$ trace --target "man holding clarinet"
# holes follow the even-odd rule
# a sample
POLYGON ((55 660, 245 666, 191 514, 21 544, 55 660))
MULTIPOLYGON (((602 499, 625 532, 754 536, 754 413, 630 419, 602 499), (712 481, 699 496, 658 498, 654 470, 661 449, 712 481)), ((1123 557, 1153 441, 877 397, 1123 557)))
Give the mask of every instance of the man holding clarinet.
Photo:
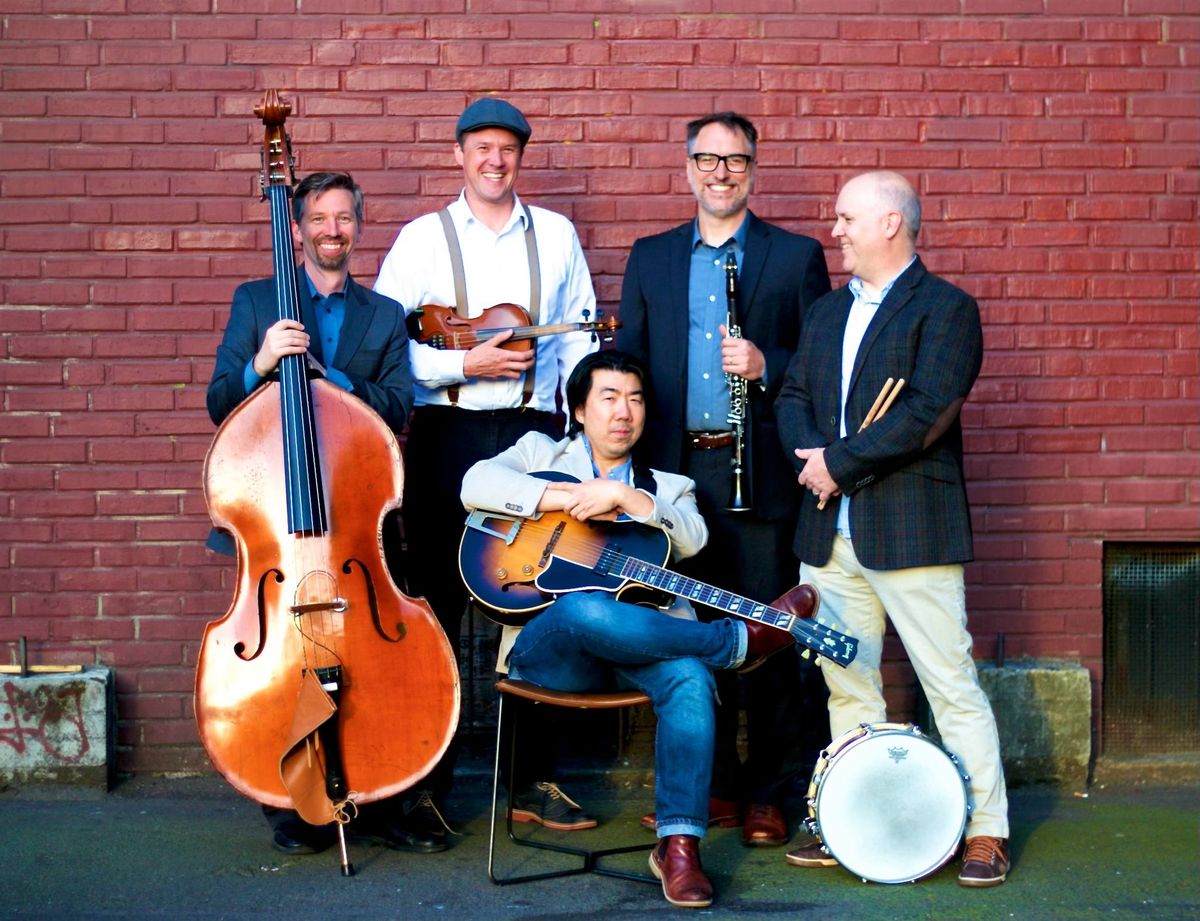
MULTIPOLYGON (((795 583, 790 544, 800 492, 781 445, 772 404, 798 340, 805 308, 831 289, 823 252, 818 242, 759 220, 747 207, 755 176, 758 132, 748 118, 723 111, 692 121, 687 125, 687 179, 698 204, 696 218, 667 232, 637 240, 628 259, 622 290, 618 345, 648 366, 655 408, 639 446, 649 467, 686 475, 697 482, 697 500, 710 532, 709 545, 679 568, 686 574, 754 599, 775 599, 795 583)), ((730 826, 740 824, 744 813, 743 840, 747 845, 782 845, 790 835, 780 805, 785 793, 784 761, 802 726, 795 700, 798 688, 796 656, 780 655, 740 681, 732 674, 717 677, 720 700, 709 822, 730 826), (744 691, 748 722, 748 761, 741 765, 736 748, 740 692, 744 691)))

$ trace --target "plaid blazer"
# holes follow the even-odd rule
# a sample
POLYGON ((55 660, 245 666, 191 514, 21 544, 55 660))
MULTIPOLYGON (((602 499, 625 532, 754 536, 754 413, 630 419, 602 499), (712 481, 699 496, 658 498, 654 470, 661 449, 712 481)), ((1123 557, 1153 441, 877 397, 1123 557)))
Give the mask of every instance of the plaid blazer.
MULTIPOLYGON (((856 556, 868 568, 886 570, 969 561, 973 554, 971 527, 962 466, 962 435, 958 413, 979 372, 982 360, 982 332, 977 302, 959 288, 929 273, 918 258, 896 281, 867 328, 855 361, 846 407, 846 438, 839 437, 842 339, 854 295, 845 286, 817 301, 806 315, 799 349, 791 362, 775 407, 784 446, 798 473, 804 463, 793 455, 794 448, 825 447, 825 465, 845 495, 851 496, 850 521, 856 556), (885 415, 860 433, 856 432, 889 376, 907 383, 885 415)), ((817 510, 817 497, 803 493, 793 550, 803 562, 819 566, 829 561, 841 496, 831 497, 824 510, 817 510)))

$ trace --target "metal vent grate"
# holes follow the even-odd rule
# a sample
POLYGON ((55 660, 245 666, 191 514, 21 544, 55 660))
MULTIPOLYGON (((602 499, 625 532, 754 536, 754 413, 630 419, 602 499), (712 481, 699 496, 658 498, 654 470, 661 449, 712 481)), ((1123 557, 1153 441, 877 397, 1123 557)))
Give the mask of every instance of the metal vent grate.
POLYGON ((1108 755, 1127 755, 1200 751, 1200 543, 1106 543, 1104 550, 1104 669, 1102 711, 1102 751, 1108 755))

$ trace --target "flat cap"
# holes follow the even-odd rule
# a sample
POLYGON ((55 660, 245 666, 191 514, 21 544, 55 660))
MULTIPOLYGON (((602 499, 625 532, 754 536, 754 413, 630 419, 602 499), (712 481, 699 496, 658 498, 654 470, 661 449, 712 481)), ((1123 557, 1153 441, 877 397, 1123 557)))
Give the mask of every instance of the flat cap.
POLYGON ((460 142, 465 133, 491 127, 501 128, 509 131, 518 137, 523 146, 531 135, 531 128, 522 113, 510 103, 499 98, 485 97, 475 101, 464 110, 458 121, 456 128, 456 140, 460 142))

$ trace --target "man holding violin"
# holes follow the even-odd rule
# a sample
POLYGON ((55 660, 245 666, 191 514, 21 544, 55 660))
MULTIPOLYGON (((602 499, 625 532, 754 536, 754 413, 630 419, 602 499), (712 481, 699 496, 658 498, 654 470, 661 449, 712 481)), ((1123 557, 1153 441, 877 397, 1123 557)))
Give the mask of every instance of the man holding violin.
MULTIPOLYGON (((442 211, 425 214, 403 227, 381 266, 375 290, 399 302, 412 323, 422 321, 421 308, 453 308, 455 328, 472 330, 514 325, 491 322, 486 314, 495 305, 524 308, 532 324, 576 324, 594 320, 596 305, 590 275, 575 228, 563 215, 523 203, 515 192, 530 127, 522 112, 504 100, 483 97, 467 107, 456 124, 455 162, 463 169, 464 191, 442 211)), ((531 430, 557 437, 562 431, 555 417, 558 390, 581 358, 599 347, 590 334, 579 331, 537 338, 535 349, 505 348, 513 334, 505 330, 470 348, 440 348, 410 339, 409 350, 416 405, 406 446, 406 488, 402 512, 408 548, 408 591, 428 600, 456 651, 467 597, 456 563, 463 518, 458 496, 464 472, 476 461, 494 456, 531 430)), ((596 823, 546 781, 529 786, 526 818, 562 830, 590 827, 596 823)), ((455 753, 454 746, 428 779, 430 801, 440 806, 451 787, 455 753)))
MULTIPOLYGON (((324 172, 311 174, 295 186, 292 198, 292 239, 302 250, 297 292, 301 321, 279 319, 274 277, 243 283, 236 291, 207 392, 207 404, 213 423, 220 424, 238 405, 272 377, 284 356, 306 354, 327 380, 364 400, 398 434, 404 427, 412 405, 412 387, 408 364, 408 336, 396 302, 356 283, 349 273, 350 259, 363 229, 364 209, 363 192, 348 173, 324 172)), ((423 814, 394 800, 364 806, 350 826, 351 837, 418 853, 445 849, 445 840, 428 832, 423 814)), ((273 829, 273 848, 288 854, 307 854, 325 850, 335 842, 335 827, 308 825, 294 811, 263 807, 273 829)), ((207 540, 209 548, 232 557, 236 553, 232 536, 214 529, 207 540)))

